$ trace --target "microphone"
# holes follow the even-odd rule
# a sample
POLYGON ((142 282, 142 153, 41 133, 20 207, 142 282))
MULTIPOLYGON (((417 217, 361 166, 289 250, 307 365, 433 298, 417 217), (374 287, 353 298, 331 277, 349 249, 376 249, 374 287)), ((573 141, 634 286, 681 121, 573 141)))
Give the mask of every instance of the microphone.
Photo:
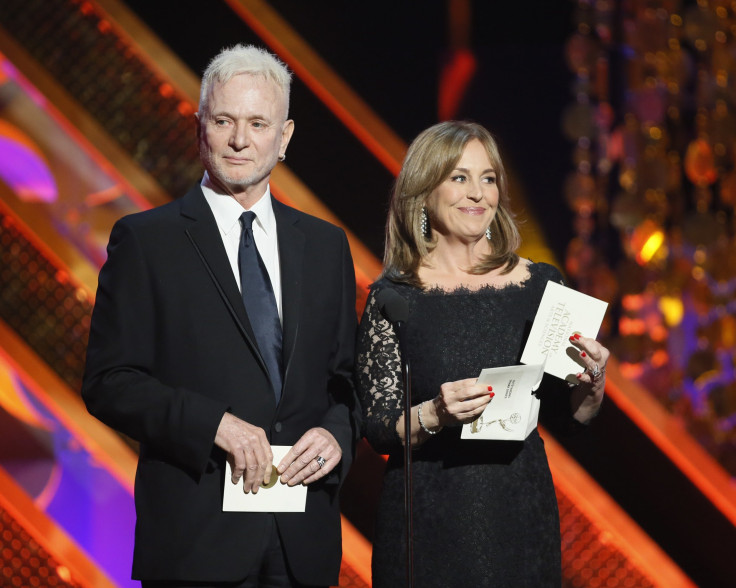
POLYGON ((395 325, 401 358, 404 393, 403 405, 405 418, 404 419, 404 495, 406 543, 406 586, 410 588, 414 587, 413 558, 412 489, 412 453, 411 430, 411 370, 407 354, 405 352, 403 330, 409 315, 408 301, 392 288, 384 288, 376 294, 376 304, 384 319, 395 325))
POLYGON ((408 319, 409 309, 407 301, 393 288, 384 288, 377 293, 376 298, 376 303, 381 314, 389 322, 398 324, 403 323, 408 319))
POLYGON ((377 293, 376 298, 376 304, 382 316, 389 322, 395 325, 399 342, 399 347, 403 357, 404 354, 404 346, 403 335, 404 327, 409 315, 409 310, 408 301, 392 288, 384 288, 377 293))

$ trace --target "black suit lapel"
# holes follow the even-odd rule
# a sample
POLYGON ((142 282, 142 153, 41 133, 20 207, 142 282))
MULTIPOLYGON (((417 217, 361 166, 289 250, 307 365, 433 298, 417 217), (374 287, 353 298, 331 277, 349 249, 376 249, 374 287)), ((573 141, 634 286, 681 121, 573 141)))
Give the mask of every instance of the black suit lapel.
POLYGON ((259 350, 255 342, 255 338, 244 307, 242 298, 230 264, 213 214, 206 201, 200 187, 196 186, 189 191, 181 200, 181 215, 194 221, 186 227, 185 231, 201 259, 227 307, 264 370, 267 371, 259 350))
POLYGON ((288 378, 290 361, 298 333, 301 303, 301 288, 304 271, 303 265, 304 249, 306 239, 304 234, 298 227, 298 219, 293 210, 272 198, 274 212, 277 224, 281 278, 281 283, 283 326, 284 387, 285 391, 288 378))

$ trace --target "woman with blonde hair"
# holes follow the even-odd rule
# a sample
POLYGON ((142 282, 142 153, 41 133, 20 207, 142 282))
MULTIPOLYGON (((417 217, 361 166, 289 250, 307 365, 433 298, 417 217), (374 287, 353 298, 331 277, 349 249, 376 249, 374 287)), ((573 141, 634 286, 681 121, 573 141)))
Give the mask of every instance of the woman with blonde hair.
MULTIPOLYGON (((403 448, 405 432, 401 359, 396 330, 381 314, 375 299, 384 288, 392 288, 407 301, 409 311, 402 342, 412 368, 411 442, 413 446, 413 575, 419 587, 481 586, 560 586, 561 578, 559 518, 555 494, 543 443, 536 428, 524 442, 460 440, 461 425, 477 420, 495 393, 474 382, 483 368, 518 364, 528 331, 548 280, 563 282, 560 272, 553 266, 520 258, 516 251, 522 242, 509 202, 508 183, 497 144, 486 128, 471 122, 448 121, 426 129, 411 143, 393 191, 387 223, 384 269, 381 279, 372 286, 359 330, 356 374, 365 422, 365 436, 376 451, 389 456, 374 534, 373 585, 377 588, 402 586, 405 580, 403 448)), ((579 350, 580 372, 576 386, 546 375, 536 395, 541 399, 540 419, 552 430, 563 431, 589 422, 602 404, 608 350, 596 341, 571 334, 571 341, 579 350)))

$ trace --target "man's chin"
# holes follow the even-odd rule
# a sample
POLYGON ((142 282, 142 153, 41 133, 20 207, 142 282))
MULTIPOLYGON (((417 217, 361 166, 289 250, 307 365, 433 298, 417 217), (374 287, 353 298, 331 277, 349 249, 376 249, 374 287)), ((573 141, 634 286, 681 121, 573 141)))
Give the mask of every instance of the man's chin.
POLYGON ((241 192, 249 188, 258 184, 268 177, 268 175, 261 175, 235 176, 222 174, 218 174, 213 177, 213 174, 209 174, 212 182, 217 188, 227 193, 232 193, 241 192))

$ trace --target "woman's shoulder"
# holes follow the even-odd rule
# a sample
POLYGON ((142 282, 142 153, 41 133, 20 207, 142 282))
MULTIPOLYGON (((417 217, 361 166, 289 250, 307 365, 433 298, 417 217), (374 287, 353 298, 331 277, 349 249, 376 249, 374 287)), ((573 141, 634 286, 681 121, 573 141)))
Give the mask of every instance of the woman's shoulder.
POLYGON ((373 309, 369 312, 375 312, 375 309, 383 305, 394 296, 388 295, 386 291, 393 290, 395 294, 406 300, 410 300, 416 291, 416 288, 408 284, 392 280, 393 279, 383 276, 370 285, 366 301, 366 309, 373 309))
POLYGON ((379 291, 384 288, 388 287, 392 287, 393 282, 389 278, 382 276, 370 285, 370 290, 374 291, 379 291))
POLYGON ((558 268, 551 264, 543 262, 536 262, 526 259, 521 259, 520 264, 525 263, 531 276, 544 281, 545 283, 551 280, 565 285, 565 280, 562 274, 558 268))
POLYGON ((386 276, 382 276, 370 285, 370 290, 374 295, 382 290, 389 289, 394 289, 402 293, 410 292, 416 290, 416 288, 410 284, 396 280, 386 276))

